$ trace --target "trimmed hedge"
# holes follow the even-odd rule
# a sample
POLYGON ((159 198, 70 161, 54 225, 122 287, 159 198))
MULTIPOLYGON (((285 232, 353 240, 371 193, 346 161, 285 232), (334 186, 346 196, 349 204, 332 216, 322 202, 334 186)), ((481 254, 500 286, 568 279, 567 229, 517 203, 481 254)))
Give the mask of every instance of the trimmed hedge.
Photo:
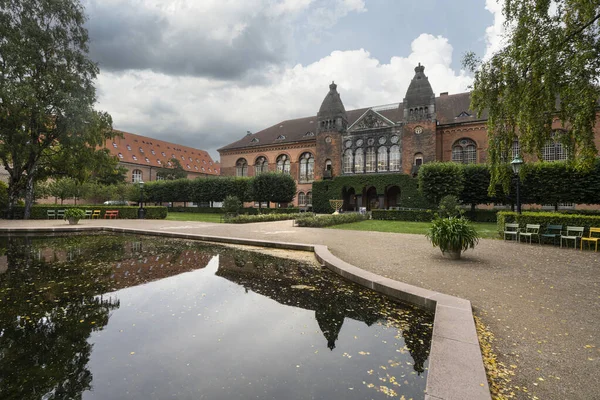
MULTIPOLYGON (((78 208, 84 210, 101 210, 100 218, 103 219, 106 210, 119 210, 119 219, 137 219, 139 207, 133 206, 121 206, 99 205, 62 205, 41 204, 43 205, 34 205, 31 210, 31 214, 30 219, 47 219, 47 210, 51 209, 56 210, 65 210, 71 208, 78 208)), ((167 208, 160 206, 146 206, 146 219, 165 219, 167 216, 167 208)), ((24 210, 24 206, 15 207, 15 215, 22 217, 24 210)))
POLYGON ((169 213, 174 212, 199 213, 206 214, 219 214, 223 213, 223 212, 222 208, 218 207, 182 207, 176 206, 178 207, 169 207, 168 210, 169 213))
MULTIPOLYGON (((172 207, 168 208, 168 212, 183 212, 196 213, 219 214, 224 214, 222 208, 218 207, 172 207)), ((299 208, 293 207, 287 208, 263 208, 260 210, 260 214, 294 214, 299 213, 299 208)), ((240 214, 257 215, 259 214, 259 209, 252 207, 243 208, 240 212, 240 214)))
POLYGON ((432 210, 372 210, 372 218, 375 220, 408 221, 419 222, 430 222, 433 218, 436 212, 432 210))
POLYGON ((345 195, 350 189, 354 189, 355 195, 361 195, 364 188, 375 187, 378 195, 384 195, 386 188, 393 186, 398 186, 400 190, 400 202, 396 206, 411 208, 429 208, 430 205, 419 192, 417 186, 417 180, 408 175, 399 174, 364 174, 348 176, 339 176, 329 180, 314 181, 312 187, 312 200, 313 210, 317 213, 325 213, 330 214, 334 211, 329 204, 329 200, 334 199, 344 199, 345 195))
POLYGON ((317 216, 313 214, 303 215, 300 217, 296 217, 295 222, 297 226, 304 227, 323 227, 356 222, 366 220, 370 217, 367 215, 356 213, 343 213, 345 214, 329 215, 325 215, 317 216))
POLYGON ((234 223, 238 224, 247 223, 264 222, 268 222, 284 220, 291 220, 297 217, 295 214, 281 214, 273 213, 271 214, 249 215, 240 215, 233 217, 225 217, 224 220, 227 223, 234 223))
MULTIPOLYGON (((378 220, 410 221, 417 222, 430 222, 437 213, 435 210, 372 210, 372 218, 378 220)), ((465 217, 474 222, 496 222, 496 218, 497 210, 478 210, 472 211, 470 210, 465 212, 465 217)))
POLYGON ((514 212, 508 212, 502 211, 497 213, 497 226, 500 233, 504 232, 504 223, 518 223, 522 228, 527 224, 540 224, 542 233, 545 230, 547 225, 563 225, 563 229, 567 226, 583 226, 587 231, 591 227, 600 227, 600 216, 596 215, 590 215, 548 212, 524 212, 521 214, 514 212))

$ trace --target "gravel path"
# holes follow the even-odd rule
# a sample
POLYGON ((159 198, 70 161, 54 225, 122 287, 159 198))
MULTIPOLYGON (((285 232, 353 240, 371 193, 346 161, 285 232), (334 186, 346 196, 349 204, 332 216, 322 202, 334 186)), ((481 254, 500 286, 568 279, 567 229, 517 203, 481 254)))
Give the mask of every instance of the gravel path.
MULTIPOLYGON (((475 312, 491 330, 497 339, 494 345, 500 361, 516 372, 511 382, 517 399, 596 399, 600 398, 600 279, 600 253, 584 252, 577 250, 485 239, 476 248, 465 253, 463 260, 453 261, 442 258, 439 249, 434 249, 423 236, 419 235, 293 227, 291 221, 285 221, 239 225, 173 221, 128 220, 86 221, 79 222, 84 225, 105 225, 201 234, 327 245, 335 256, 359 267, 393 279, 436 291, 468 299, 472 302, 475 312)), ((64 226, 64 221, 0 221, 0 226, 64 226)))

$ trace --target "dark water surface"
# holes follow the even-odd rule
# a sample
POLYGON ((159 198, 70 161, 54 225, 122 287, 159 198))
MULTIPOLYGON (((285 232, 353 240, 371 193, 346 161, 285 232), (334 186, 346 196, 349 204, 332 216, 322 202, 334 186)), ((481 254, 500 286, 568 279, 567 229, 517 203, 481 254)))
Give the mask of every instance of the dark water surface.
POLYGON ((387 398, 424 399, 433 314, 394 302, 367 289, 349 283, 311 264, 212 244, 152 237, 100 235, 38 238, 0 238, 0 399, 383 399, 387 398))

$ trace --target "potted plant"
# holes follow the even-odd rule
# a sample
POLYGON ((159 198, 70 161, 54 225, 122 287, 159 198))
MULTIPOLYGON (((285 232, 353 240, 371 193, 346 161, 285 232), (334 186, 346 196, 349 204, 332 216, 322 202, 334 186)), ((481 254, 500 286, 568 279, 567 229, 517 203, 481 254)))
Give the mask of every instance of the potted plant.
POLYGON ((470 248, 474 248, 479 239, 479 234, 467 219, 459 217, 441 218, 438 217, 433 220, 432 225, 427 231, 426 236, 431 242, 434 247, 439 247, 444 257, 455 259, 460 259, 462 250, 463 252, 470 248))
POLYGON ((81 209, 75 208, 70 208, 65 211, 65 217, 69 222, 69 224, 77 224, 79 220, 84 218, 85 216, 85 211, 81 209))

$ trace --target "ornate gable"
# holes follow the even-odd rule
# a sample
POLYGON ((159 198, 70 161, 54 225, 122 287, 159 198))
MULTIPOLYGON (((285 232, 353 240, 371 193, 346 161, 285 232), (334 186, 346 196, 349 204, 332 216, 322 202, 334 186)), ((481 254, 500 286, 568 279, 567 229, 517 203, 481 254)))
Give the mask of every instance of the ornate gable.
POLYGON ((394 126, 393 122, 382 115, 378 113, 372 109, 369 109, 360 117, 349 127, 348 131, 352 132, 368 130, 376 129, 387 128, 394 126))

